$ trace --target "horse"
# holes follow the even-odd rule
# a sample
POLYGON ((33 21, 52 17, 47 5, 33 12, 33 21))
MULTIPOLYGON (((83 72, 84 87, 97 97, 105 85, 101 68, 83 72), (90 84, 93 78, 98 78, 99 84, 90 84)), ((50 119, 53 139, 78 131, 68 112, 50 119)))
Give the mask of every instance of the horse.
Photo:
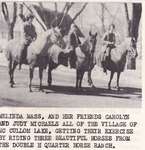
MULTIPOLYGON (((94 67, 93 60, 94 53, 97 40, 96 39, 97 33, 93 34, 90 31, 89 34, 89 38, 86 39, 83 43, 81 47, 76 48, 76 55, 77 59, 76 60, 76 64, 74 69, 76 69, 76 87, 78 90, 78 87, 81 88, 81 84, 83 76, 86 71, 88 72, 88 81, 89 85, 93 85, 93 83, 91 77, 91 71, 93 68, 94 67)), ((51 86, 52 82, 52 70, 56 68, 61 64, 67 67, 69 65, 70 57, 71 54, 70 51, 66 45, 66 47, 65 49, 61 49, 61 48, 55 45, 48 50, 49 59, 48 76, 48 86, 51 86)))
MULTIPOLYGON (((48 49, 54 44, 58 45, 63 48, 65 47, 65 42, 63 40, 60 30, 59 31, 57 27, 57 30, 53 30, 53 31, 50 35, 47 41, 45 46, 42 44, 41 46, 41 40, 43 40, 43 38, 38 39, 38 43, 36 40, 35 43, 31 44, 28 48, 28 54, 27 58, 29 66, 29 74, 30 78, 29 87, 30 92, 32 92, 32 88, 31 90, 33 75, 34 69, 37 65, 39 68, 39 73, 40 83, 39 90, 43 92, 42 85, 43 69, 47 67, 48 61, 48 49), (42 45, 43 45, 43 47, 41 47, 42 45)), ((49 30, 48 33, 49 35, 49 30)), ((46 35, 47 37, 47 32, 46 35)))
MULTIPOLYGON (((116 47, 112 49, 109 57, 106 61, 105 59, 104 65, 105 65, 104 67, 112 73, 110 73, 110 78, 108 84, 108 89, 111 90, 111 82, 113 78, 115 72, 116 74, 117 72, 117 85, 116 87, 118 91, 120 90, 119 81, 121 72, 125 71, 124 70, 127 58, 128 53, 132 58, 138 57, 137 56, 136 43, 134 39, 134 38, 129 37, 125 39, 121 44, 116 46, 116 47)), ((101 64, 102 61, 104 56, 104 52, 102 51, 101 51, 96 58, 96 64, 98 64, 98 65, 103 67, 101 64)))
POLYGON ((52 71, 58 67, 60 65, 62 65, 66 67, 68 66, 69 52, 65 49, 63 49, 59 46, 55 44, 53 46, 48 49, 48 78, 47 82, 49 87, 51 86, 52 82, 52 71))
POLYGON ((89 38, 88 38, 82 43, 81 47, 77 47, 76 50, 76 68, 75 66, 76 72, 76 89, 81 89, 82 85, 82 83, 83 77, 85 72, 88 72, 88 83, 91 87, 95 87, 94 86, 91 76, 92 69, 93 69, 95 65, 94 60, 94 56, 97 40, 97 33, 93 34, 90 31, 89 34, 89 38))
MULTIPOLYGON (((46 60, 48 47, 52 46, 54 43, 58 43, 60 44, 62 40, 60 31, 56 28, 52 28, 54 29, 49 29, 43 33, 39 35, 38 35, 37 39, 30 44, 27 50, 27 63, 25 64, 29 65, 29 73, 30 77, 29 88, 30 92, 32 92, 31 85, 32 87, 32 81, 33 77, 34 67, 39 67, 39 68, 40 88, 38 89, 42 90, 42 79, 43 69, 47 66, 47 62, 46 60)), ((20 62, 20 56, 23 46, 23 40, 13 39, 9 41, 5 49, 6 57, 9 62, 8 66, 9 70, 10 82, 10 87, 13 87, 14 83, 15 85, 14 78, 14 72, 17 66, 20 62)))

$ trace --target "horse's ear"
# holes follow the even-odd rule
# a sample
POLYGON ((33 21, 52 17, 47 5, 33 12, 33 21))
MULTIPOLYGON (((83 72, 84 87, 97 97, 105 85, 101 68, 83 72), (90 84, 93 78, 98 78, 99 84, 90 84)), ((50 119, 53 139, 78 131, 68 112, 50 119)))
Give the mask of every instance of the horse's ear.
POLYGON ((96 31, 95 37, 97 37, 98 33, 96 31))
POLYGON ((92 36, 92 34, 90 30, 89 32, 89 36, 92 36))

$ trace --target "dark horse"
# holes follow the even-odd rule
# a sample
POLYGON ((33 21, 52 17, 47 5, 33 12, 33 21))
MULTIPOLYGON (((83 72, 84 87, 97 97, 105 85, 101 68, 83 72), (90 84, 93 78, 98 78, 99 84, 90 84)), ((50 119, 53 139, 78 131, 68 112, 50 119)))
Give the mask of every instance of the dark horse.
POLYGON ((68 52, 64 49, 63 49, 59 46, 55 44, 53 46, 48 49, 48 78, 47 83, 48 81, 48 86, 51 86, 52 82, 52 71, 58 67, 59 65, 63 65, 67 67, 68 65, 69 52, 68 52))
MULTIPOLYGON (((50 29, 39 35, 35 41, 30 44, 27 51, 27 65, 29 65, 30 76, 30 80, 29 87, 30 92, 32 91, 31 87, 32 83, 34 68, 35 67, 39 67, 40 88, 41 91, 42 87, 42 78, 43 70, 47 65, 47 54, 48 48, 54 44, 55 43, 61 43, 62 40, 60 32, 56 29, 50 29)), ((9 70, 10 82, 10 86, 13 87, 14 83, 14 72, 16 67, 20 62, 20 56, 22 49, 23 45, 23 41, 15 39, 9 40, 7 46, 5 50, 6 54, 6 57, 9 62, 9 70)))
POLYGON ((89 33, 89 38, 84 41, 81 46, 82 47, 77 47, 76 50, 76 57, 77 55, 76 64, 76 88, 79 89, 81 88, 82 84, 82 80, 85 72, 88 72, 88 81, 89 85, 93 87, 94 86, 93 83, 91 76, 91 72, 94 67, 95 63, 94 62, 94 56, 97 40, 97 33, 93 34, 90 31, 89 33))
MULTIPOLYGON (((106 61, 104 64, 105 64, 105 68, 106 68, 111 71, 110 78, 108 85, 108 89, 111 89, 111 82, 113 78, 115 71, 117 74, 117 90, 120 90, 119 83, 120 76, 121 72, 123 72, 125 67, 127 55, 128 53, 133 59, 133 57, 135 58, 137 56, 136 43, 134 39, 135 38, 126 38, 124 42, 123 42, 115 48, 111 50, 110 56, 106 61)), ((96 61, 96 62, 100 67, 100 64, 103 58, 104 52, 102 52, 97 56, 96 61)))
MULTIPOLYGON (((93 69, 94 65, 93 61, 94 57, 94 53, 97 40, 96 38, 97 34, 91 34, 91 31, 89 34, 89 38, 83 42, 82 46, 77 48, 76 49, 76 56, 77 58, 75 64, 76 62, 76 67, 73 69, 76 69, 76 88, 81 88, 81 85, 84 73, 87 71, 88 73, 88 80, 89 84, 93 86, 93 83, 91 77, 91 70, 93 69)), ((64 50, 57 46, 52 46, 48 51, 49 59, 48 76, 48 85, 51 86, 52 82, 52 73, 51 75, 52 70, 56 68, 57 66, 61 64, 65 66, 68 66, 68 64, 70 56, 70 52, 67 48, 64 50)))

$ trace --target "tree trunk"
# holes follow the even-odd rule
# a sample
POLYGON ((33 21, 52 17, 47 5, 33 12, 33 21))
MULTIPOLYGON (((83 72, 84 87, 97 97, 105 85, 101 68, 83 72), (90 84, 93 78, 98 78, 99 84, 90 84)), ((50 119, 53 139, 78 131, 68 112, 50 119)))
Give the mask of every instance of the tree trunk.
POLYGON ((71 8, 74 4, 74 2, 68 3, 68 1, 65 5, 65 6, 62 13, 63 15, 59 24, 58 27, 60 27, 63 22, 64 18, 68 13, 71 8))
POLYGON ((102 29, 102 33, 106 32, 105 31, 104 16, 105 10, 104 5, 105 4, 101 3, 101 17, 102 29))
POLYGON ((79 12, 78 11, 74 17, 73 16, 72 22, 72 24, 83 11, 86 7, 88 3, 85 3, 82 7, 79 12))
POLYGON ((125 13, 127 24, 127 34, 126 32, 128 38, 129 37, 131 36, 131 18, 130 20, 129 15, 127 3, 124 4, 125 8, 125 13))
POLYGON ((16 22, 17 14, 17 3, 15 2, 13 2, 13 11, 12 22, 10 22, 10 20, 8 8, 6 2, 2 2, 1 7, 2 5, 2 12, 4 16, 4 18, 7 24, 8 28, 8 40, 15 38, 14 37, 14 27, 16 22))
POLYGON ((9 26, 8 27, 8 40, 10 40, 14 38, 14 29, 11 25, 9 26))
POLYGON ((140 19, 141 17, 142 7, 141 3, 133 3, 133 8, 132 23, 132 36, 135 38, 136 42, 138 38, 138 34, 140 19))
MULTIPOLYGON (((129 34, 130 36, 135 38, 135 39, 137 43, 138 35, 139 25, 141 16, 142 8, 142 7, 141 3, 133 3, 132 18, 129 32, 131 33, 129 34)), ((127 69, 135 70, 136 68, 136 59, 130 58, 130 57, 128 58, 127 69)), ((136 48, 136 44, 135 47, 133 48, 136 48)))

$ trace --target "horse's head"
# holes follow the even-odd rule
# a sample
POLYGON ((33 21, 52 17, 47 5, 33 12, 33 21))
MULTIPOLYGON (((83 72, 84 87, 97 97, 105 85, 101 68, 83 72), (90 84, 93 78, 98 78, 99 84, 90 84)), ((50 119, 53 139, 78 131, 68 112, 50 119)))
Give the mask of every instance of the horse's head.
POLYGON ((65 43, 63 39, 63 36, 62 36, 60 28, 56 27, 54 28, 52 28, 51 37, 50 38, 52 42, 52 43, 56 44, 62 48, 64 49, 66 44, 65 43))
POLYGON ((127 47, 126 48, 128 53, 130 57, 134 58, 138 56, 136 46, 136 41, 134 37, 130 37, 126 39, 126 45, 127 47))
POLYGON ((97 35, 97 31, 95 34, 90 33, 92 32, 90 30, 89 35, 89 39, 90 47, 90 51, 93 52, 95 51, 96 44, 97 42, 97 37, 96 39, 97 35))

